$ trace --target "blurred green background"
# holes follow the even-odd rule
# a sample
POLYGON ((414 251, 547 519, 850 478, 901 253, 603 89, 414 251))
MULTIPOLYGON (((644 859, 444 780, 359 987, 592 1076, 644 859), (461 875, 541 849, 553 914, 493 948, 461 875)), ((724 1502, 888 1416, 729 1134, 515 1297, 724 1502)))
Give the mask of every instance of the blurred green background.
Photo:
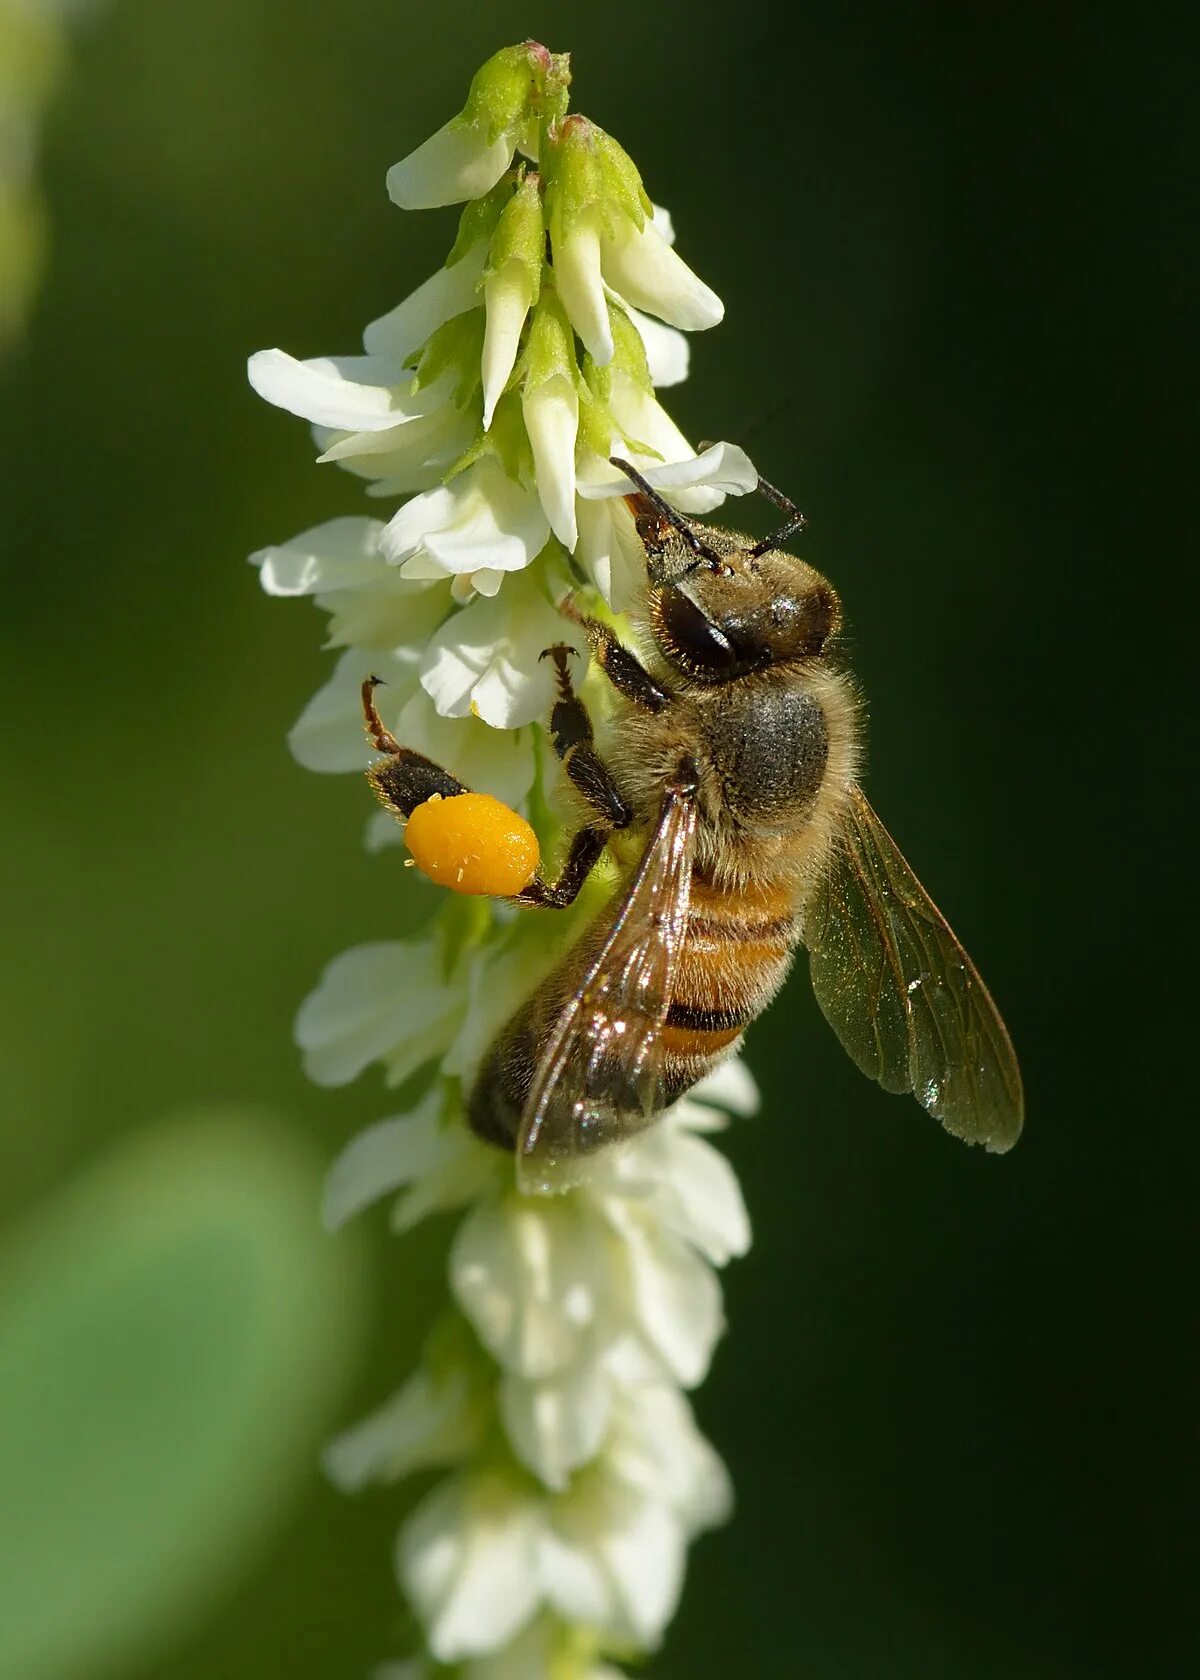
POLYGON ((364 787, 294 767, 283 734, 325 670, 317 613, 261 597, 244 555, 363 502, 354 479, 313 468, 305 430, 251 397, 244 355, 276 343, 301 356, 354 350, 360 328, 419 282, 448 248, 453 212, 404 217, 385 200, 384 169, 453 113, 484 55, 529 33, 575 55, 574 103, 619 136, 676 219, 682 251, 727 300, 726 325, 694 343, 693 378, 667 401, 692 436, 738 438, 813 519, 806 553, 841 589, 871 713, 869 793, 986 971, 1022 1052, 1030 1111, 1025 1140, 1003 1161, 970 1154, 856 1075, 821 1022, 800 974, 750 1040, 765 1112, 728 1136, 757 1228, 755 1250, 726 1276, 731 1330, 697 1408, 737 1480, 737 1521, 696 1548, 686 1600, 654 1675, 1073 1680, 1194 1674, 1195 1216, 1192 987, 1179 828, 1194 741, 1183 722, 1195 623, 1182 596, 1193 567, 1194 254, 1179 247, 1197 187, 1184 10, 1085 5, 592 4, 110 0, 76 32, 38 163, 51 249, 29 327, 1 367, 4 729, 3 1212, 12 1332, 7 1430, 18 1494, 0 1541, 26 1564, 18 1594, 40 1666, 9 1642, 5 1680, 100 1674, 197 1680, 355 1675, 400 1646, 388 1546, 406 1493, 347 1502, 321 1485, 315 1446, 401 1379, 440 1296, 445 1230, 329 1240, 315 1224, 320 1165, 390 1101, 371 1076, 341 1094, 306 1087, 289 1040, 293 1009, 332 952, 412 925, 398 854, 363 855, 364 787), (144 1549, 217 1487, 229 1544, 151 1569, 117 1519, 136 1494, 144 1549), (137 1361, 175 1336, 205 1381, 146 1391, 137 1361), (97 1475, 142 1409, 164 1441, 114 1487, 97 1475), (120 1621, 132 1591, 147 1626, 46 1643, 49 1622, 120 1621), (264 1318, 238 1339, 228 1319, 255 1278, 264 1318), (173 1442, 212 1474, 164 1484, 173 1442), (92 1591, 98 1547, 116 1573, 92 1591))

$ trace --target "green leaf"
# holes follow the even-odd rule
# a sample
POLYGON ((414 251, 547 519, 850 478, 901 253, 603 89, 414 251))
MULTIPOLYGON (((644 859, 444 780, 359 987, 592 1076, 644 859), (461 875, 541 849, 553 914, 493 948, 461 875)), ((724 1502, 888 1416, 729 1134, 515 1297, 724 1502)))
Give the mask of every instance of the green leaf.
POLYGON ((242 1575, 313 1471, 314 1455, 351 1363, 362 1315, 358 1249, 323 1238, 315 1216, 322 1165, 296 1133, 258 1114, 224 1110, 163 1124, 136 1135, 34 1214, 0 1249, 0 1672, 5 1680, 61 1680, 94 1675, 160 1643, 242 1575))

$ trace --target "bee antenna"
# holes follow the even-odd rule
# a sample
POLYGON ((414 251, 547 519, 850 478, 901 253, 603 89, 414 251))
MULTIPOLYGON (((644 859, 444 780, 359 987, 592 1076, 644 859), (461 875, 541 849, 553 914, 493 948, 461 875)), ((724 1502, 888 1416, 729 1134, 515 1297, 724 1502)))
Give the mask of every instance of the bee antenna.
POLYGON ((610 456, 610 463, 621 471, 642 493, 667 522, 680 534, 696 556, 717 570, 724 571, 728 569, 727 562, 699 537, 682 515, 663 498, 640 472, 624 459, 610 456))
POLYGON ((785 512, 785 523, 767 538, 755 545, 750 552, 752 558, 757 558, 767 551, 778 548, 792 536, 807 529, 808 519, 787 496, 768 481, 760 477, 757 486, 758 493, 785 512))

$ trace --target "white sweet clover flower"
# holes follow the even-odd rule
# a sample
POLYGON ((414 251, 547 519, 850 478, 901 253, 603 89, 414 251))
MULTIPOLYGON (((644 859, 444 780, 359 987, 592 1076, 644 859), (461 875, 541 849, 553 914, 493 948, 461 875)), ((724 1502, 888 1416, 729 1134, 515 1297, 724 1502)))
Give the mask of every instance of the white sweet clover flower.
MULTIPOLYGON (((309 1076, 321 1085, 344 1085, 374 1063, 407 1100, 349 1144, 329 1174, 324 1214, 331 1229, 384 1197, 401 1233, 434 1212, 459 1215, 449 1260, 450 1302, 433 1328, 420 1366, 385 1405, 330 1445, 326 1469, 348 1491, 434 1469, 445 1472, 399 1531, 395 1569, 424 1635, 425 1651, 380 1675, 417 1680, 453 1669, 466 1680, 617 1680, 611 1661, 655 1649, 679 1597, 688 1542, 729 1512, 729 1480, 683 1396, 704 1378, 723 1324, 716 1269, 748 1248, 750 1228, 736 1179, 706 1135, 757 1105, 752 1080, 739 1062, 727 1063, 642 1136, 599 1160, 586 1182, 555 1198, 519 1193, 511 1157, 474 1137, 464 1121, 464 1095, 497 1031, 612 887, 612 869, 600 869, 571 913, 543 918, 448 893, 418 938, 361 944, 334 959, 299 1013, 296 1032, 309 1076)), ((406 499, 380 517, 339 517, 253 556, 272 596, 310 596, 325 615, 334 669, 296 721, 289 742, 302 765, 327 772, 367 768, 359 688, 373 674, 384 725, 465 782, 525 812, 545 840, 556 838, 555 761, 545 742, 554 668, 539 655, 553 643, 585 644, 557 604, 573 590, 620 612, 646 564, 612 454, 628 458, 681 509, 702 514, 757 484, 752 463, 729 443, 696 452, 655 396, 687 375, 687 331, 716 324, 723 306, 675 253, 670 217, 650 205, 631 160, 606 133, 567 110, 568 61, 531 42, 499 52, 475 77, 463 111, 387 175, 391 198, 408 208, 465 202, 447 264, 364 332, 362 354, 300 361, 276 348, 251 357, 249 376, 259 394, 311 422, 319 454, 365 480, 369 496, 406 499)), ((401 835, 386 811, 367 830, 372 845, 401 835)), ((602 712, 606 686, 590 677, 583 692, 602 712)))

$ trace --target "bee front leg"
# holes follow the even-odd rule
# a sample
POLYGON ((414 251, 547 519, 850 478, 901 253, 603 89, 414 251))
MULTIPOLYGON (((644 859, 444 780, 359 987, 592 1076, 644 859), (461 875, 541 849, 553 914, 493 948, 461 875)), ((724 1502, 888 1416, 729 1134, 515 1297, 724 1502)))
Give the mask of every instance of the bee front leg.
POLYGON ((580 614, 570 596, 559 603, 559 610, 583 629, 589 640, 592 652, 608 679, 622 696, 640 709, 653 713, 661 712, 672 697, 645 669, 633 653, 601 621, 580 614))

